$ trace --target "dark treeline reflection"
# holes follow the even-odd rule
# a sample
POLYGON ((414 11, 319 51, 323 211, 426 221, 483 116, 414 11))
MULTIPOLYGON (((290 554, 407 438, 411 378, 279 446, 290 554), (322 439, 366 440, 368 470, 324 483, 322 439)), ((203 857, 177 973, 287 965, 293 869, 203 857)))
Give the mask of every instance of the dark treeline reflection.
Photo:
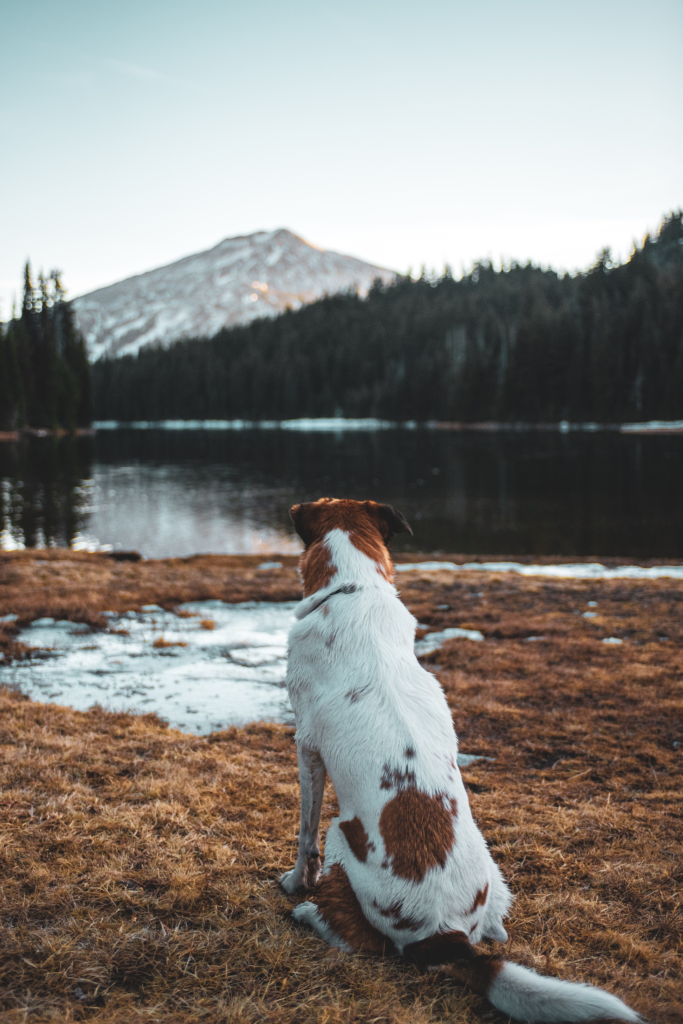
POLYGON ((67 436, 61 438, 24 438, 20 441, 0 443, 0 529, 5 548, 23 544, 28 547, 53 546, 70 546, 87 521, 92 459, 92 438, 67 436))
MULTIPOLYGON (((449 432, 422 430, 384 430, 375 432, 313 433, 277 430, 212 431, 116 431, 100 431, 95 441, 95 482, 106 467, 135 465, 157 483, 163 476, 172 508, 174 495, 210 487, 218 500, 216 515, 242 513, 248 504, 252 519, 290 534, 288 508, 294 501, 311 500, 323 495, 378 499, 398 506, 413 525, 415 536, 396 538, 395 549, 486 554, 611 556, 683 558, 683 436, 630 436, 617 433, 449 432)), ((121 522, 140 513, 137 507, 117 509, 121 522)), ((99 541, 125 544, 123 537, 98 536, 99 541)), ((111 505, 117 506, 117 494, 109 492, 111 505)))

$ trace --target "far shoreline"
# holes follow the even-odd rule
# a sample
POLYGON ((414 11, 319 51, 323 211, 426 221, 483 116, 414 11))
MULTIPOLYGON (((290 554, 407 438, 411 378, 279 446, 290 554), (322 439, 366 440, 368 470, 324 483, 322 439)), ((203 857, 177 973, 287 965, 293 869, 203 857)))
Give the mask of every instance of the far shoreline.
POLYGON ((492 421, 472 422, 450 421, 396 421, 368 418, 323 417, 282 420, 185 420, 181 419, 149 421, 145 420, 126 421, 106 420, 93 422, 93 431, 107 430, 276 430, 324 431, 328 432, 389 430, 393 429, 495 432, 585 432, 592 433, 606 431, 626 433, 651 433, 683 434, 683 420, 658 420, 622 423, 570 422, 565 420, 557 422, 502 422, 492 421))

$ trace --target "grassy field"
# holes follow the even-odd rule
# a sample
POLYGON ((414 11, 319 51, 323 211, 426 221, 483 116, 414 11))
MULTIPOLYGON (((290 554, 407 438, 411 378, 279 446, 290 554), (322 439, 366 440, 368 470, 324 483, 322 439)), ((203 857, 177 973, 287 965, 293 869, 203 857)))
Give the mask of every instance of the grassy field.
MULTIPOLYGON (((292 729, 264 723, 198 738, 165 728, 159 718, 70 709, 34 703, 0 689, 1 848, 0 1010, 3 1022, 38 1021, 148 1022, 271 1021, 275 1024, 426 1024, 505 1020, 443 971, 423 974, 403 963, 332 951, 290 921, 291 901, 274 880, 294 862, 298 821, 298 790, 292 729)), ((403 598, 422 624, 478 628, 487 641, 454 640, 424 660, 444 684, 463 750, 496 758, 465 771, 474 813, 515 894, 505 956, 559 977, 603 984, 658 1024, 683 1021, 682 861, 681 761, 683 757, 683 582, 673 580, 580 582, 480 573, 415 573, 398 578, 403 598), (591 600, 595 618, 582 618, 591 600)), ((208 598, 289 600, 300 596, 293 559, 283 557, 281 569, 258 571, 259 558, 215 557, 135 563, 54 551, 0 556, 0 615, 16 613, 23 622, 48 614, 106 628, 100 612, 208 598)), ((31 656, 17 642, 14 624, 3 624, 0 639, 6 658, 31 656)), ((335 792, 328 786, 322 819, 335 815, 335 792)))

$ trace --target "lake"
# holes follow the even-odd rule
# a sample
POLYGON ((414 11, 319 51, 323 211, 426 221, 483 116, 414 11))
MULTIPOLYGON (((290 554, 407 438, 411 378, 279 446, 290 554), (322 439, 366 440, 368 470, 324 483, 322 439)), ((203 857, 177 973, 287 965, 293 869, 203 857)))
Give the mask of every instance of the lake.
POLYGON ((198 552, 270 554, 301 550, 287 514, 291 504, 325 495, 375 499, 396 505, 413 525, 414 537, 396 537, 395 550, 502 555, 544 555, 680 559, 683 555, 683 435, 629 435, 615 431, 448 431, 429 429, 284 430, 251 428, 236 430, 100 429, 93 438, 32 438, 0 443, 1 545, 5 548, 48 545, 135 549, 147 557, 185 556, 198 552))

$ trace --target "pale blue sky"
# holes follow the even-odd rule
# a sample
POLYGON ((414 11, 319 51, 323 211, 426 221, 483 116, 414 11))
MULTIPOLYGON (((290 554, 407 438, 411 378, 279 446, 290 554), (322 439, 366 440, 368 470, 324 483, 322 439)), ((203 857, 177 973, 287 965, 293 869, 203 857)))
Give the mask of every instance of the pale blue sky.
POLYGON ((376 0, 261 2, 247 5, 215 0, 117 0, 106 4, 91 0, 3 0, 0 72, 1 157, 0 293, 5 317, 27 256, 37 268, 61 267, 71 296, 211 246, 226 236, 285 226, 319 245, 398 269, 452 265, 456 272, 478 257, 529 259, 567 269, 586 266, 604 244, 622 256, 664 213, 683 204, 683 4, 678 0, 600 0, 489 2, 376 0))

